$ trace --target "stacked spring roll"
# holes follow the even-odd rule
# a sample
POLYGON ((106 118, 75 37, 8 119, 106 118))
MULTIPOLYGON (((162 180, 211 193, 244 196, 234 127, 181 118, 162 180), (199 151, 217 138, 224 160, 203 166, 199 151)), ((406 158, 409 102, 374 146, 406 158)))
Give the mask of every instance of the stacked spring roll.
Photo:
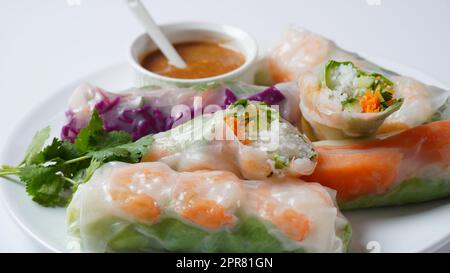
POLYGON ((285 83, 270 87, 256 86, 232 81, 223 83, 215 83, 187 88, 150 86, 141 88, 136 88, 117 93, 108 92, 100 88, 85 84, 76 89, 69 101, 69 108, 66 112, 67 122, 62 129, 61 138, 71 141, 75 139, 80 130, 88 124, 93 111, 97 109, 103 119, 105 131, 116 131, 121 130, 130 133, 134 140, 147 135, 166 131, 189 120, 196 115, 201 115, 203 111, 212 112, 223 109, 240 99, 247 99, 264 102, 270 105, 278 105, 283 118, 294 124, 298 122, 301 115, 298 106, 299 100, 296 83, 285 83))
POLYGON ((450 196, 450 121, 437 121, 428 124, 419 126, 385 138, 362 141, 327 141, 316 143, 315 147, 318 152, 318 163, 312 175, 302 178, 307 181, 318 182, 337 191, 337 198, 341 208, 348 209, 386 206, 422 202, 450 196))
MULTIPOLYGON (((318 140, 368 136, 376 130, 378 134, 394 132, 414 127, 443 117, 439 114, 442 107, 446 105, 450 92, 433 86, 429 86, 409 77, 402 76, 382 68, 353 53, 343 50, 331 41, 319 35, 300 28, 291 28, 281 42, 268 58, 268 75, 274 83, 293 81, 298 81, 300 92, 309 92, 301 97, 314 100, 315 106, 305 101, 301 107, 302 112, 307 122, 306 131, 313 132, 318 140), (383 93, 383 87, 392 86, 392 96, 396 101, 403 100, 401 107, 399 105, 388 107, 379 107, 387 98, 382 94, 371 94, 365 97, 363 102, 357 97, 358 104, 354 104, 354 100, 347 101, 348 94, 354 94, 355 89, 363 87, 372 87, 376 89, 378 84, 373 85, 373 79, 367 79, 366 76, 375 76, 375 81, 378 76, 384 82, 379 93, 383 93), (371 109, 378 109, 376 114, 367 115, 363 118, 359 115, 343 113, 349 105, 352 111, 354 106, 362 108, 361 110, 368 109, 367 105, 376 105, 371 109), (335 91, 336 87, 341 105, 330 104, 326 95, 335 95, 327 90, 335 91), (342 87, 349 87, 353 87, 353 92, 344 92, 347 97, 343 97, 342 87), (338 79, 334 84, 330 75, 338 79), (365 124, 370 126, 364 128, 364 120, 369 120, 365 124), (369 100, 376 101, 375 103, 366 104, 369 100), (335 110, 340 106, 341 111, 335 110)), ((368 91, 363 89, 363 95, 368 91)), ((305 128, 305 123, 301 126, 305 128)))
POLYGON ((81 250, 91 252, 158 252, 165 251, 188 252, 341 252, 346 250, 351 231, 347 222, 339 212, 334 203, 334 192, 315 183, 306 183, 286 178, 275 183, 253 180, 241 180, 231 172, 221 171, 176 172, 162 162, 133 164, 119 163, 108 163, 96 172, 89 182, 80 186, 68 208, 68 223, 71 234, 80 244, 81 250))

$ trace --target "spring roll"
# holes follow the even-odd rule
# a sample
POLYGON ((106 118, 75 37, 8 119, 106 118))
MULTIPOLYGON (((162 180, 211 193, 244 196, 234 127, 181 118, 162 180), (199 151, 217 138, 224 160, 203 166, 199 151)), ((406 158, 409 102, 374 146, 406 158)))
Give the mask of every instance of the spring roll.
POLYGON ((108 92, 100 88, 85 84, 76 89, 69 101, 69 108, 66 112, 67 122, 63 127, 61 133, 62 138, 73 142, 81 128, 87 127, 94 108, 98 110, 103 120, 105 131, 116 131, 121 130, 130 133, 134 140, 147 135, 166 131, 183 121, 189 120, 196 114, 201 114, 202 110, 208 107, 212 109, 223 109, 240 99, 246 98, 251 100, 264 102, 270 105, 278 105, 282 116, 292 123, 297 125, 300 115, 300 111, 298 107, 299 99, 296 83, 285 83, 270 87, 256 86, 231 81, 224 83, 215 83, 187 88, 150 86, 144 88, 132 89, 117 93, 108 92), (176 110, 178 106, 185 106, 184 111, 176 110))
POLYGON ((262 181, 243 181, 229 171, 216 171, 176 172, 164 163, 158 162, 131 164, 113 162, 102 166, 87 183, 80 186, 68 208, 67 215, 69 230, 72 237, 71 245, 78 244, 81 251, 92 252, 345 252, 351 235, 351 227, 335 206, 333 191, 314 183, 308 183, 286 179, 276 184, 262 181))
POLYGON ((312 175, 304 177, 302 179, 319 183, 337 191, 337 198, 340 208, 347 209, 399 205, 427 201, 450 196, 450 121, 438 121, 410 129, 386 138, 364 141, 327 141, 314 143, 319 154, 318 164, 312 175))
POLYGON ((171 130, 154 135, 154 141, 147 155, 143 157, 142 161, 162 161, 178 171, 192 171, 205 169, 214 170, 227 170, 236 173, 239 177, 247 179, 256 179, 260 180, 287 176, 298 177, 312 173, 317 161, 316 153, 310 141, 293 126, 282 118, 277 110, 262 103, 253 102, 246 100, 239 100, 224 110, 218 111, 213 114, 205 114, 171 130))
POLYGON ((321 74, 324 66, 332 60, 339 62, 351 62, 355 66, 362 70, 369 71, 383 75, 390 80, 394 84, 395 90, 394 98, 403 98, 403 103, 399 110, 387 117, 378 129, 377 134, 383 134, 403 130, 435 120, 437 112, 449 98, 450 91, 424 84, 414 79, 399 75, 396 73, 385 69, 355 54, 344 50, 331 41, 319 35, 300 28, 291 28, 287 32, 284 38, 269 56, 266 64, 260 67, 266 67, 266 73, 271 80, 265 82, 275 83, 291 81, 297 81, 299 77, 306 73, 321 74))
POLYGON ((306 124, 302 127, 305 132, 309 132, 308 136, 313 139, 323 140, 367 137, 373 135, 387 117, 399 109, 403 102, 403 98, 394 97, 397 89, 393 82, 381 74, 374 72, 368 72, 360 69, 351 62, 340 62, 332 60, 325 65, 323 72, 317 74, 306 72, 301 75, 298 81, 300 93, 300 108, 306 124))

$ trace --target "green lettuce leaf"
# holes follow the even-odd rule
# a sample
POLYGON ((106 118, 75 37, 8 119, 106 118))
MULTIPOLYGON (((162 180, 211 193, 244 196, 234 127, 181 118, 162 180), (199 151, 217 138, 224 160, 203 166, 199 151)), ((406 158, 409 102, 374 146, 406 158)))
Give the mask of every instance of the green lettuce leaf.
POLYGON ((362 208, 379 207, 399 205, 414 203, 418 203, 448 197, 450 196, 450 179, 435 179, 413 178, 403 182, 385 194, 364 196, 353 200, 343 202, 339 202, 339 207, 343 210, 358 209, 362 208))
MULTIPOLYGON (((235 253, 262 252, 278 253, 283 252, 308 252, 277 231, 275 227, 270 223, 254 216, 238 213, 238 224, 233 228, 224 228, 216 230, 205 229, 194 225, 172 213, 165 213, 155 224, 145 224, 133 223, 113 216, 102 219, 84 227, 83 233, 86 239, 81 241, 81 245, 84 250, 99 252, 196 252, 231 252, 235 253)), ((72 235, 79 236, 80 228, 76 223, 80 217, 75 209, 68 212, 68 220, 72 235)), ((351 236, 351 227, 347 225, 337 233, 342 239, 346 250, 351 236)))

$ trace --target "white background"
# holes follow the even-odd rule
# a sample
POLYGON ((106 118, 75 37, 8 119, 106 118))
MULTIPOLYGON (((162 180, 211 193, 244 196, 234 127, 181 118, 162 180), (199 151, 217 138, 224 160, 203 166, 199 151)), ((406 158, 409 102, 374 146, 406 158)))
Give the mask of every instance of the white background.
MULTIPOLYGON (((379 56, 421 71, 450 86, 450 1, 444 0, 289 0, 143 0, 159 23, 182 21, 209 21, 235 25, 254 35, 263 50, 272 46, 289 24, 296 23, 331 38, 344 48, 373 56, 379 56)), ((126 9, 124 0, 0 0, 0 150, 5 142, 8 134, 29 108, 58 89, 106 66, 126 60, 129 42, 142 31, 126 9)), ((46 251, 20 230, 7 213, 4 204, 0 204, 0 252, 23 252, 46 251)), ((450 252, 450 244, 440 251, 450 252)))

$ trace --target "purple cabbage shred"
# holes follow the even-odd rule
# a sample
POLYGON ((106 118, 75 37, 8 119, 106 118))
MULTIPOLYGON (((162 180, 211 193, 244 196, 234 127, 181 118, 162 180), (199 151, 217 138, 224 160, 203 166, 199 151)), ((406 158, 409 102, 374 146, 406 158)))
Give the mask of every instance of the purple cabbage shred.
MULTIPOLYGON (((173 117, 164 113, 158 108, 153 108, 149 105, 145 105, 141 107, 133 109, 124 109, 121 106, 121 97, 115 97, 111 99, 105 96, 102 100, 98 102, 95 106, 102 118, 105 131, 127 131, 132 137, 134 141, 144 136, 161 132, 171 129, 175 122, 179 120, 184 116, 182 112, 173 117)), ((272 86, 262 91, 247 98, 249 100, 265 102, 269 105, 276 105, 283 101, 285 97, 276 87, 272 86)), ((71 111, 67 111, 66 116, 69 122, 62 128, 61 135, 62 139, 74 142, 80 130, 86 124, 78 124, 76 115, 71 111)), ((228 88, 225 91, 225 96, 222 107, 223 109, 227 106, 237 101, 238 98, 232 90, 228 88)), ((193 115, 193 109, 191 109, 191 118, 193 115)))
POLYGON ((269 105, 274 105, 278 104, 285 99, 285 97, 275 86, 271 86, 263 91, 253 95, 247 98, 248 100, 259 101, 267 103, 269 105))
POLYGON ((225 97, 224 102, 222 106, 222 109, 224 109, 229 105, 237 101, 238 99, 237 97, 231 89, 227 88, 225 90, 225 97))

